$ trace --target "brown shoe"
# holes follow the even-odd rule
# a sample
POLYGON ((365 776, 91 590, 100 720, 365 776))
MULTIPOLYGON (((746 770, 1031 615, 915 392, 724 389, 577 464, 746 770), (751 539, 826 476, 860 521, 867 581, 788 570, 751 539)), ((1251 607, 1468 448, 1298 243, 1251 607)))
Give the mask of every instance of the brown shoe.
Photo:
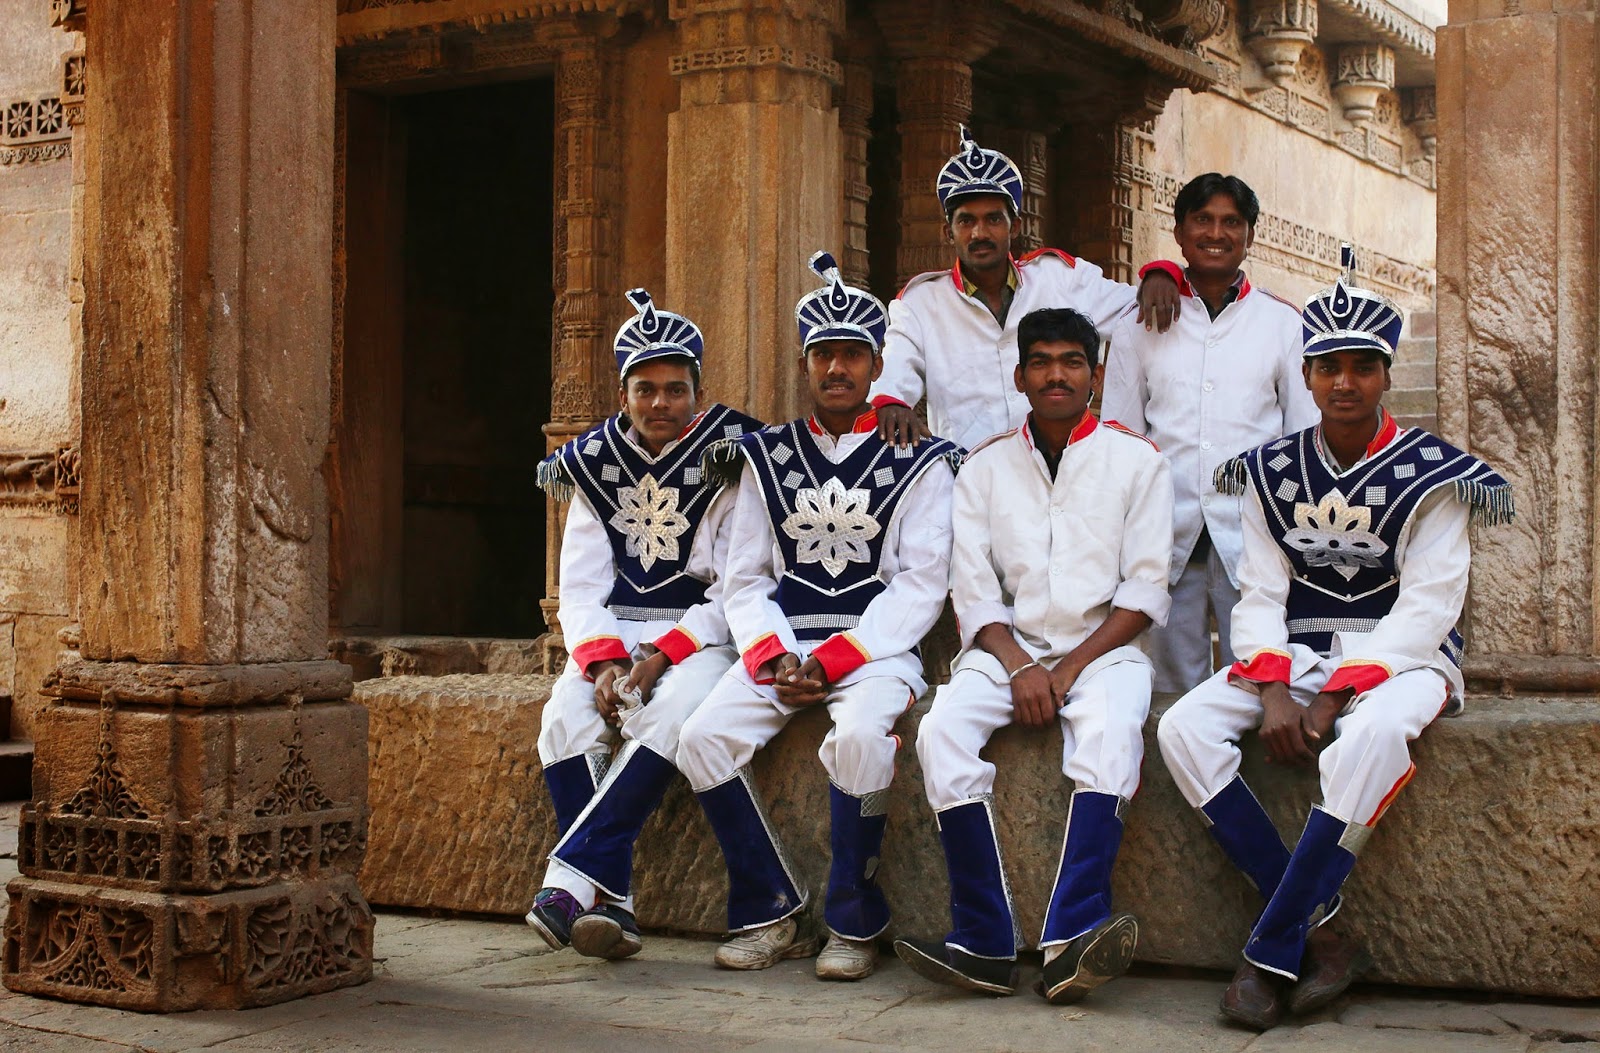
POLYGON ((1371 967, 1373 962, 1369 954, 1355 942, 1342 938, 1324 926, 1315 930, 1308 938, 1299 981, 1294 985, 1289 998, 1289 1010, 1296 1015, 1308 1014, 1332 1002, 1371 967))
POLYGON ((1220 1009, 1226 1017, 1258 1031, 1265 1031, 1275 1026, 1281 1019, 1283 1013, 1285 980, 1246 961, 1235 974, 1222 999, 1220 1009))

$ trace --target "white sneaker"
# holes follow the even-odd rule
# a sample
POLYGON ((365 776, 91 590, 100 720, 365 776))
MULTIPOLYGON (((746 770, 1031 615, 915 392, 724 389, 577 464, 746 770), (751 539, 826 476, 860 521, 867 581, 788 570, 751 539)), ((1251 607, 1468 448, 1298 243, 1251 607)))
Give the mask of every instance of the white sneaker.
POLYGON ((860 980, 872 974, 878 961, 879 955, 875 940, 859 940, 843 937, 830 932, 827 942, 816 961, 816 974, 819 979, 845 981, 860 980))
POLYGON ((818 940, 815 935, 801 934, 799 921, 793 916, 766 926, 744 932, 722 944, 715 954, 715 964, 720 968, 743 970, 759 970, 768 968, 782 960, 809 957, 818 954, 818 940))

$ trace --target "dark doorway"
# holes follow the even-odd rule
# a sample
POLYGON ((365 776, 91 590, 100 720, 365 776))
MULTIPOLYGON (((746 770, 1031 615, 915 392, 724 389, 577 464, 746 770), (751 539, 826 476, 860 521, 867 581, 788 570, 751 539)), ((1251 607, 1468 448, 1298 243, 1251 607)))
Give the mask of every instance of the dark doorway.
POLYGON ((334 623, 348 631, 446 635, 533 637, 545 630, 538 603, 544 594, 545 506, 532 480, 546 443, 539 427, 549 419, 553 298, 553 88, 549 79, 491 85, 401 97, 350 96, 348 111, 346 308, 342 431, 336 429, 337 463, 345 476, 334 487, 334 623))

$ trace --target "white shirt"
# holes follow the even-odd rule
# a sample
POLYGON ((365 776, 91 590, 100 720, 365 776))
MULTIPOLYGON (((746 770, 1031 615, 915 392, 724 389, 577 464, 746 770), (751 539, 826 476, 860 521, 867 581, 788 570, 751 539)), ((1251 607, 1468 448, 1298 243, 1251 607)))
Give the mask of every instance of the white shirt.
POLYGON ((1170 581, 1176 584, 1190 558, 1202 529, 1206 529, 1234 585, 1242 549, 1240 497, 1218 494, 1213 484, 1213 472, 1225 461, 1270 440, 1305 429, 1318 421, 1319 413, 1302 376, 1302 320, 1298 309, 1245 282, 1237 299, 1225 306, 1214 321, 1187 281, 1180 290, 1185 298, 1177 321, 1164 335, 1125 317, 1114 329, 1108 356, 1101 415, 1149 436, 1170 461, 1175 499, 1170 581))
MULTIPOLYGON (((947 463, 939 461, 929 465, 899 501, 888 525, 878 571, 887 587, 869 602, 856 628, 829 639, 846 638, 866 661, 833 684, 839 688, 874 675, 900 678, 916 696, 925 690, 920 658, 911 652, 937 621, 948 585, 951 541, 951 495, 955 480, 947 463)), ((803 660, 826 641, 799 642, 774 596, 786 565, 775 535, 761 487, 750 464, 744 465, 733 517, 731 546, 725 572, 724 604, 733 639, 747 659, 728 673, 756 684, 748 666, 755 648, 793 653, 803 660), (765 641, 775 635, 776 645, 765 641)), ((866 414, 855 432, 834 439, 828 432, 812 433, 818 447, 833 464, 843 461, 864 442, 877 442, 875 414, 866 414)), ((759 682, 770 682, 771 670, 762 661, 759 682)))
MULTIPOLYGON (((1109 617, 1112 607, 1145 613, 1157 624, 1164 624, 1170 604, 1167 576, 1171 542, 1172 493, 1168 463, 1147 440, 1086 417, 1063 452, 1054 481, 1026 426, 998 437, 969 456, 955 484, 951 593, 964 651, 957 668, 973 664, 994 675, 987 653, 973 646, 977 631, 994 622, 1010 626, 1018 643, 1036 659, 1058 660, 1085 641, 1109 617)), ((1137 646, 1128 645, 1109 652, 1084 672, 1125 660, 1148 661, 1137 646)))
MULTIPOLYGON (((1454 486, 1446 484, 1423 498, 1393 546, 1399 580, 1395 604, 1370 633, 1336 632, 1330 656, 1340 660, 1342 666, 1374 667, 1377 682, 1412 669, 1433 668, 1449 682, 1452 698, 1461 698, 1462 673, 1439 649, 1460 618, 1470 571, 1469 506, 1456 497, 1454 486)), ((1271 531, 1254 485, 1250 485, 1243 503, 1244 556, 1239 565, 1241 599, 1233 614, 1231 641, 1242 668, 1264 652, 1285 655, 1291 659, 1291 683, 1318 661, 1308 647, 1289 647, 1285 607, 1294 570, 1271 531)), ((1325 454, 1324 461, 1336 475, 1347 474, 1388 446, 1388 442, 1342 473, 1325 454)), ((1397 441, 1411 429, 1399 429, 1389 443, 1397 441)))
MULTIPOLYGON (((730 540, 734 497, 731 486, 712 499, 691 545, 685 569, 692 576, 709 583, 705 601, 690 608, 678 623, 662 620, 642 622, 617 618, 605 605, 618 578, 613 551, 605 526, 580 488, 570 504, 560 550, 559 619, 567 648, 581 668, 606 657, 622 657, 633 652, 641 642, 653 642, 677 627, 699 648, 729 643, 730 637, 722 608, 722 583, 718 572, 724 564, 730 540)), ((651 458, 638 443, 636 430, 630 428, 625 437, 649 463, 659 463, 678 445, 675 441, 666 445, 659 457, 651 458)))
POLYGON ((883 349, 884 369, 872 390, 873 396, 888 395, 914 407, 926 394, 929 426, 933 433, 970 449, 989 436, 1020 426, 1030 409, 1025 396, 1015 390, 1014 368, 1018 363, 1016 329, 1022 317, 1039 308, 1072 307, 1087 315, 1103 333, 1136 304, 1135 288, 1106 278, 1098 266, 1046 248, 1016 261, 1017 287, 1003 327, 980 298, 966 294, 958 263, 951 271, 929 272, 912 279, 888 308, 890 321, 883 349))

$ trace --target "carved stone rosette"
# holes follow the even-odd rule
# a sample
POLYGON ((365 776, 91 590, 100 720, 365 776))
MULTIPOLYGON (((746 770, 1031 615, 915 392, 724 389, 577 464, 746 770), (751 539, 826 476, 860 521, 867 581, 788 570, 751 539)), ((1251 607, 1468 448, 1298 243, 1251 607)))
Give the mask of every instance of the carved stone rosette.
POLYGON ((1338 48, 1333 93, 1343 109, 1345 118, 1353 124, 1363 124, 1372 119, 1380 96, 1393 87, 1395 80, 1395 57, 1393 49, 1384 44, 1344 44, 1338 48))
POLYGON ((1249 0, 1249 15, 1245 31, 1245 43, 1274 83, 1284 87, 1293 79, 1301 54, 1315 39, 1318 22, 1317 0, 1249 0))

